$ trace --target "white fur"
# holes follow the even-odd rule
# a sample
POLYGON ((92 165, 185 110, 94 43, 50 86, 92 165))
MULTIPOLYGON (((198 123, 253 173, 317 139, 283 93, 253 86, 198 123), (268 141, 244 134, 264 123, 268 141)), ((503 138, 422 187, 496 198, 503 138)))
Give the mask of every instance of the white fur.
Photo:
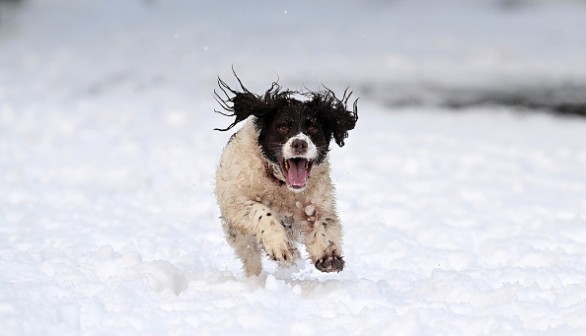
MULTIPOLYGON (((216 184, 215 191, 222 217, 223 226, 228 241, 242 261, 247 275, 258 275, 261 271, 261 250, 265 251, 269 257, 283 264, 291 263, 299 256, 295 242, 303 242, 313 264, 325 258, 341 256, 342 229, 335 209, 334 190, 329 173, 329 163, 327 158, 319 165, 314 165, 311 176, 304 191, 293 193, 282 181, 286 181, 277 165, 271 164, 262 156, 258 142, 258 135, 253 125, 253 118, 250 118, 232 138, 224 149, 216 174, 216 184), (310 214, 304 209, 308 207, 313 210, 310 214)), ((315 148, 307 151, 313 155, 315 148)))
POLYGON ((283 156, 285 159, 298 158, 303 158, 309 160, 313 160, 317 158, 318 154, 317 147, 313 142, 310 137, 303 133, 299 133, 291 138, 284 144, 283 149, 283 156), (292 145, 293 141, 298 139, 304 141, 308 144, 307 152, 303 155, 298 155, 294 153, 294 150, 292 145))

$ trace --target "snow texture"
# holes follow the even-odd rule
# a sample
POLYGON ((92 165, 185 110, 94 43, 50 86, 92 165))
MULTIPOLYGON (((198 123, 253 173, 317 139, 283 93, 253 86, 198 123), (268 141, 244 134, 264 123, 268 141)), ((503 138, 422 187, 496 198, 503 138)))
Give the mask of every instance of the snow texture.
MULTIPOLYGON (((270 335, 378 335, 578 335, 586 333, 586 120, 539 113, 524 114, 514 107, 475 106, 457 112, 441 107, 388 108, 385 92, 366 90, 390 82, 417 89, 417 83, 466 86, 489 85, 501 89, 518 82, 540 84, 584 83, 586 72, 586 5, 577 1, 393 1, 241 2, 30 0, 17 7, 0 2, 0 335, 270 335), (230 122, 212 111, 218 107, 212 97, 217 73, 234 86, 232 64, 251 91, 265 91, 274 80, 291 89, 318 88, 322 83, 339 92, 350 84, 359 100, 359 121, 343 148, 332 148, 331 159, 340 215, 344 224, 346 269, 338 274, 321 274, 306 259, 284 270, 267 261, 261 277, 247 279, 222 234, 213 191, 213 174, 222 149, 231 134, 211 131, 230 122)), ((314 206, 300 204, 309 216, 314 206)))

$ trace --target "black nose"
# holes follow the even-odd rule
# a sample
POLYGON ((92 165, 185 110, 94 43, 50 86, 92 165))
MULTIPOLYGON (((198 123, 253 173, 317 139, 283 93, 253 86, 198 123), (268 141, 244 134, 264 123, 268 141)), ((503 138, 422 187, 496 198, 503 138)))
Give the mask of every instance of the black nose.
POLYGON ((293 151, 296 155, 302 155, 306 153, 307 152, 308 144, 305 140, 297 139, 295 139, 291 144, 293 151))

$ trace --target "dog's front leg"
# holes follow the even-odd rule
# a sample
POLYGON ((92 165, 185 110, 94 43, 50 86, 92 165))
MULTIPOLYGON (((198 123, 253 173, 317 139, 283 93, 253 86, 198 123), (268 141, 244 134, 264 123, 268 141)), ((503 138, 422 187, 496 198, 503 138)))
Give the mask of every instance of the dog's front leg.
POLYGON ((305 233, 305 244, 312 261, 317 269, 323 272, 339 272, 343 270, 345 262, 342 257, 341 242, 342 244, 342 230, 338 218, 334 215, 317 218, 311 218, 315 220, 310 227, 312 228, 305 233))
POLYGON ((251 201, 247 203, 247 211, 248 215, 245 221, 248 231, 253 232, 261 243, 269 258, 278 262, 280 266, 293 263, 298 255, 297 250, 289 238, 287 233, 276 213, 263 204, 251 201))

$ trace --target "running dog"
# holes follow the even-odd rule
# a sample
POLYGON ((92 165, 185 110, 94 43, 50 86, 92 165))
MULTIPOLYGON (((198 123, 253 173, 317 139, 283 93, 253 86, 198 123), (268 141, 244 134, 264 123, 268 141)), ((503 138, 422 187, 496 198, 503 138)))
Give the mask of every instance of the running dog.
POLYGON ((224 111, 215 111, 235 118, 227 128, 215 130, 228 131, 241 122, 245 123, 231 138, 224 149, 216 173, 215 191, 227 240, 243 263, 246 276, 256 276, 262 272, 261 256, 263 252, 282 266, 293 263, 300 255, 296 243, 303 243, 312 262, 319 271, 326 272, 338 272, 343 270, 345 264, 342 254, 342 227, 336 210, 333 184, 330 175, 330 166, 328 155, 331 140, 341 147, 357 121, 357 98, 352 105, 352 109, 348 110, 348 102, 352 93, 346 90, 340 99, 329 89, 317 92, 284 91, 276 82, 261 96, 247 90, 236 75, 240 88, 236 90, 231 88, 218 77, 218 84, 221 91, 213 91, 224 111))

